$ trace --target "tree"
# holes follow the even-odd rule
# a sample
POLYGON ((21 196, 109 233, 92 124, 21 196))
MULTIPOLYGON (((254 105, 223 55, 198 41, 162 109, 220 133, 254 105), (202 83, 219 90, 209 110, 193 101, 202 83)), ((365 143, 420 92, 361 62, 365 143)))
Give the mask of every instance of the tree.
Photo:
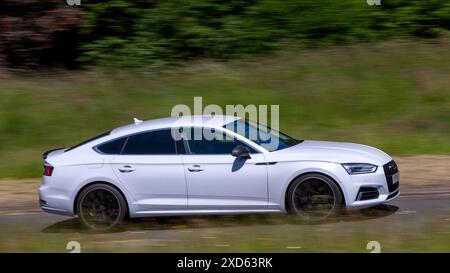
POLYGON ((77 56, 77 32, 80 22, 80 10, 66 5, 65 1, 55 0, 39 1, 41 0, 2 0, 0 3, 0 61, 11 67, 26 68, 34 68, 41 65, 59 65, 72 66, 77 56))

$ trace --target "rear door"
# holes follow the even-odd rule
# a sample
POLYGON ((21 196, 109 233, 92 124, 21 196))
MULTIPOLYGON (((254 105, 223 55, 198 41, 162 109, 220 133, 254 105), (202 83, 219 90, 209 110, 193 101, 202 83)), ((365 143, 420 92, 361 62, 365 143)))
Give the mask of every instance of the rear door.
POLYGON ((187 191, 182 159, 182 155, 177 154, 175 142, 171 135, 170 129, 164 129, 140 133, 128 137, 121 153, 112 160, 111 165, 115 173, 120 180, 127 188, 135 198, 140 206, 147 210, 174 210, 187 208, 187 191))

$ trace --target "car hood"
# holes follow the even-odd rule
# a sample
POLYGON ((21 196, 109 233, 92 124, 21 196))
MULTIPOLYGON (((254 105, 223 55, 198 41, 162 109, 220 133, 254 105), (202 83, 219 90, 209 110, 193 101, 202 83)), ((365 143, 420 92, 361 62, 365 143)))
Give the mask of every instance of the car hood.
POLYGON ((378 149, 370 146, 359 144, 340 142, 318 141, 306 140, 291 147, 275 152, 279 155, 283 155, 283 158, 290 160, 309 160, 326 161, 340 163, 372 163, 380 166, 392 160, 390 156, 378 149))

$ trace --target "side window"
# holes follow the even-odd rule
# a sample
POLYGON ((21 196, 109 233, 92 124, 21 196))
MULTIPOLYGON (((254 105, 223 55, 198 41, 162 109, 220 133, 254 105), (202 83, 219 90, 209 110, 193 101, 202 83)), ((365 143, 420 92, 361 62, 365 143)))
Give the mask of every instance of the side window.
MULTIPOLYGON (((256 151, 247 145, 233 138, 227 137, 227 135, 222 132, 216 131, 212 131, 212 135, 208 136, 205 136, 202 128, 190 128, 190 134, 185 134, 187 154, 192 154, 205 155, 212 154, 231 154, 232 150, 238 145, 242 145, 248 147, 252 153, 256 153, 256 151)), ((206 129, 209 134, 211 134, 211 129, 206 129)))
POLYGON ((124 144, 127 138, 125 137, 123 138, 117 139, 97 146, 97 150, 101 152, 102 153, 112 155, 116 154, 120 154, 122 150, 124 144))
POLYGON ((175 142, 172 137, 170 129, 166 129, 162 130, 154 131, 129 136, 125 146, 123 150, 122 154, 129 155, 169 155, 176 154, 175 142))

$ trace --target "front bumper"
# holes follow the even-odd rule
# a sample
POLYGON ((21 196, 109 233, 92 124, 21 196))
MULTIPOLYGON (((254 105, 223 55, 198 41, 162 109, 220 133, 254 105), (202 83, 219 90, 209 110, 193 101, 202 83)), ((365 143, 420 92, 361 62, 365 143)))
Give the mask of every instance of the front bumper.
POLYGON ((352 186, 348 193, 346 202, 349 209, 356 208, 363 208, 378 205, 395 198, 400 195, 399 182, 398 180, 395 184, 393 180, 393 175, 398 175, 398 168, 393 160, 384 165, 375 172, 371 174, 351 175, 350 177, 352 186))

